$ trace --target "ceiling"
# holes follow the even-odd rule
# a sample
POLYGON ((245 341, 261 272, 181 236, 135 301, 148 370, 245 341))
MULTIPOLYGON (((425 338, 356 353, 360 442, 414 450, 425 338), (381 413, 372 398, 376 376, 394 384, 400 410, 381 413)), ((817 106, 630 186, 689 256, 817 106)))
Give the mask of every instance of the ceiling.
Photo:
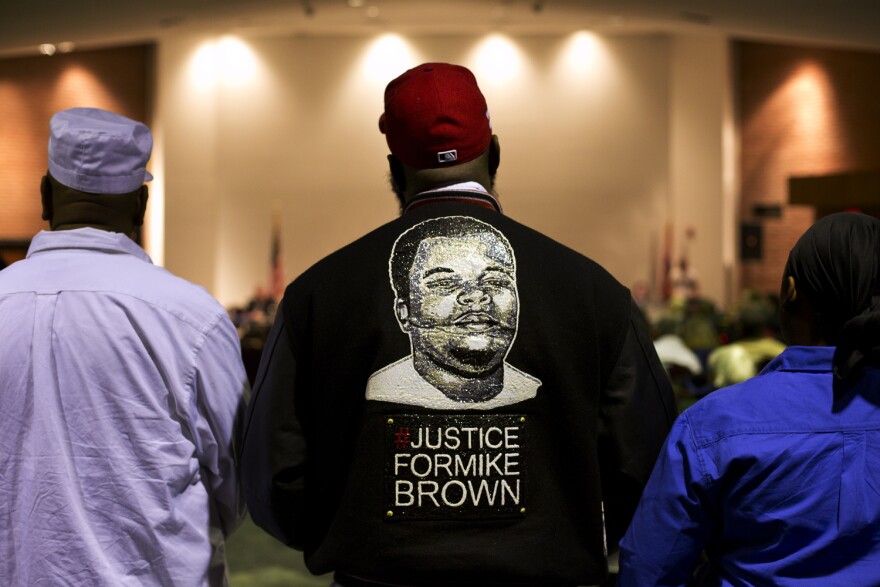
POLYGON ((74 42, 78 48, 92 48, 157 40, 173 34, 203 30, 259 34, 371 34, 382 31, 430 34, 467 34, 495 31, 517 34, 549 34, 585 29, 607 34, 666 33, 721 33, 735 38, 832 45, 880 51, 880 2, 873 0, 29 0, 0 0, 0 56, 36 54, 40 43, 74 42))

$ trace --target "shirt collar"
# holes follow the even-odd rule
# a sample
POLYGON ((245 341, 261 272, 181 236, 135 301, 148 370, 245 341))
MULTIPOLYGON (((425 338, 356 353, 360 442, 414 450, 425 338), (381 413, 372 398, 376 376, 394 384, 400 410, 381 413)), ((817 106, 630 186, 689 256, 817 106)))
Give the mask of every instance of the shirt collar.
POLYGON ((762 372, 779 371, 820 372, 831 372, 835 347, 825 346, 791 346, 786 349, 769 363, 762 372))
POLYGON ((480 183, 469 181, 419 193, 408 201, 403 210, 403 214, 427 204, 442 201, 467 203, 481 206, 502 213, 499 201, 485 189, 480 183))
POLYGON ((111 254, 129 254, 149 263, 153 263, 148 254, 137 244, 124 234, 87 227, 78 229, 55 231, 41 231, 33 238, 28 250, 27 257, 52 250, 62 250, 79 249, 96 251, 111 254))

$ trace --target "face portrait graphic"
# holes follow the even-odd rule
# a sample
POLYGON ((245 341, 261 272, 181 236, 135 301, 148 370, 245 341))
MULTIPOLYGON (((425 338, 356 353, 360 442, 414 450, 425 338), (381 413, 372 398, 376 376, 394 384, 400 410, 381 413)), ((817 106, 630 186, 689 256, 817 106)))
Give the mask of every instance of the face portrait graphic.
POLYGON ((486 381, 481 387, 478 381, 503 377, 501 369, 516 332, 518 307, 513 261, 505 245, 491 232, 460 237, 431 237, 420 241, 409 275, 409 301, 398 300, 396 308, 401 327, 411 338, 415 368, 429 382, 454 394, 454 388, 460 386, 468 387, 467 399, 483 399, 503 382, 486 381))
POLYGON ((505 361, 517 335, 519 308, 515 257, 510 243, 500 231, 487 223, 466 216, 449 216, 425 220, 408 229, 395 241, 389 262, 389 271, 394 298, 394 314, 400 329, 409 337, 411 354, 374 372, 368 380, 366 394, 368 399, 440 409, 490 409, 535 397, 541 381, 505 361))

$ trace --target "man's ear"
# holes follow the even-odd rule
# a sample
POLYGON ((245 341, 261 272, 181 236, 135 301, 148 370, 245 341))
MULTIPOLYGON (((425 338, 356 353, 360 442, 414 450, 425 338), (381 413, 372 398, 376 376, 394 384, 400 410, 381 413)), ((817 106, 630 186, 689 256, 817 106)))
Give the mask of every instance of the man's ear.
POLYGON ((488 166, 489 176, 495 176, 500 163, 500 145, 498 136, 493 134, 491 139, 489 149, 488 166))
POLYGON ((411 327, 409 319, 409 309, 406 301, 397 299, 395 303, 395 312, 402 329, 406 332, 410 331, 411 327))
POLYGON ((405 192, 406 188, 406 175, 402 164, 397 157, 390 153, 387 157, 389 165, 389 169, 393 180, 398 189, 402 192, 405 192))
POLYGON ((51 222, 53 215, 52 186, 50 181, 48 175, 43 175, 40 186, 42 209, 42 219, 51 222))
POLYGON ((134 228, 142 226, 144 221, 149 194, 148 193, 148 185, 143 185, 138 192, 135 212, 132 220, 134 228))

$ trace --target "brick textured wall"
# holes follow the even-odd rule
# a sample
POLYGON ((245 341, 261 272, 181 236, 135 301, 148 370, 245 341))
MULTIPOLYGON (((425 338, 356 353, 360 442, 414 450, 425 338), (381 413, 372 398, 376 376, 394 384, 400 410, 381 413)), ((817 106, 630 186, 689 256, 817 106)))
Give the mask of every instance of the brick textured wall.
POLYGON ((41 218, 39 190, 40 180, 47 170, 48 125, 52 114, 60 110, 77 106, 100 107, 134 119, 147 122, 150 105, 153 51, 152 44, 111 49, 0 60, 0 202, 0 240, 26 240, 48 225, 41 218))
POLYGON ((790 249, 816 217, 812 207, 788 205, 787 181, 790 176, 804 176, 876 169, 880 167, 880 53, 740 42, 736 44, 736 82, 741 134, 741 217, 745 220, 755 219, 753 210, 756 203, 782 206, 781 218, 763 218, 764 252, 762 260, 742 263, 741 286, 769 292, 778 292, 783 267, 790 249))

